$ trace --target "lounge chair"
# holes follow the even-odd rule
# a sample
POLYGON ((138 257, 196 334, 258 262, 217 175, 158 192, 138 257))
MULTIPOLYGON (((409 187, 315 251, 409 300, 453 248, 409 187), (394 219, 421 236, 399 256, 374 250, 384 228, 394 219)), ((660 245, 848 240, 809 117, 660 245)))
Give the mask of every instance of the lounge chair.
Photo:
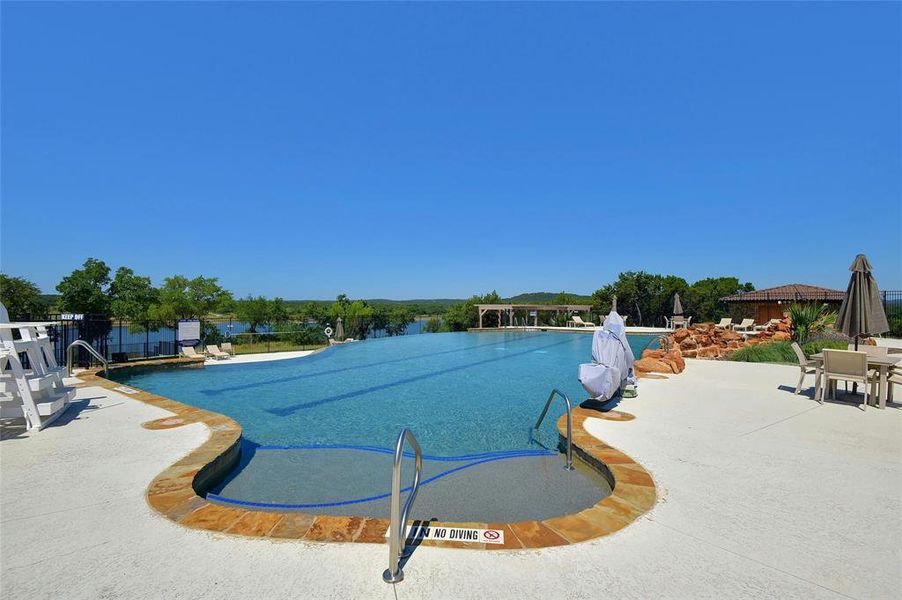
POLYGON ((193 346, 184 346, 181 350, 182 356, 189 358, 200 359, 206 358, 197 352, 193 346))
POLYGON ((765 331, 776 325, 782 321, 778 318, 771 318, 766 324, 760 325, 755 325, 753 330, 760 331, 765 331))
POLYGON ((222 351, 227 353, 232 356, 236 355, 235 354, 235 351, 232 344, 229 342, 224 342, 221 346, 222 351))
POLYGON ((725 329, 730 329, 732 326, 732 318, 728 317, 721 319, 719 323, 715 325, 715 328, 725 329))
POLYGON ((741 323, 733 325, 733 331, 752 331, 755 324, 754 319, 750 318, 744 318, 741 323))
POLYGON ((205 350, 206 356, 210 356, 217 360, 223 360, 231 358, 229 354, 224 352, 219 349, 217 345, 213 344, 207 344, 205 350))
MULTIPOLYGON (((791 346, 798 359, 801 372, 797 386, 794 392, 797 396, 801 390, 803 382, 805 376, 813 374, 817 376, 819 363, 815 361, 808 359, 797 342, 792 342, 791 346)), ((815 389, 818 389, 817 380, 815 383, 815 389)))
POLYGON ((574 315, 568 322, 568 327, 571 323, 575 326, 584 327, 594 327, 594 323, 590 322, 586 322, 582 320, 582 318, 578 315, 574 315))
POLYGON ((823 403, 828 391, 835 399, 836 382, 842 381, 858 383, 862 384, 864 400, 860 406, 861 410, 866 410, 869 398, 868 389, 868 384, 871 384, 871 396, 877 398, 877 377, 869 373, 867 363, 867 354, 863 352, 858 352, 843 350, 825 349, 823 353, 824 359, 824 384, 819 402, 823 403))

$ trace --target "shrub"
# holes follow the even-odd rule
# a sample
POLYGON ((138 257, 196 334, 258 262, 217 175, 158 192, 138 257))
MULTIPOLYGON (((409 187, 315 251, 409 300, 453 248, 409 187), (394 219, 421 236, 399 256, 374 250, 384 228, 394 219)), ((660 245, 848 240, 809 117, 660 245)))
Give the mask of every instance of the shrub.
POLYGON ((822 351, 824 349, 847 349, 848 344, 848 340, 822 339, 803 344, 802 348, 807 357, 822 351))
POLYGON ((782 341, 743 347, 732 353, 729 357, 730 360, 744 362, 785 363, 798 363, 798 360, 789 342, 782 341))

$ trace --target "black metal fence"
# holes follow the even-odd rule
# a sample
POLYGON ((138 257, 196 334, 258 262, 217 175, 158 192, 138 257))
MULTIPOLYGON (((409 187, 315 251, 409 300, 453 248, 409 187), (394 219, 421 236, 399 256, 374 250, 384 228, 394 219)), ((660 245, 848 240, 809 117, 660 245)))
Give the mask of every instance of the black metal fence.
POLYGON ((902 290, 887 290, 881 292, 882 300, 890 328, 889 336, 897 337, 902 337, 902 290))
MULTIPOLYGON (((47 329, 54 346, 57 363, 63 365, 67 362, 66 351, 71 343, 80 339, 89 343, 103 356, 112 362, 175 356, 179 354, 178 321, 131 322, 95 315, 64 314, 16 316, 13 321, 45 320, 56 322, 47 329)), ((259 325, 255 326, 227 317, 201 319, 201 345, 231 342, 237 352, 267 352, 289 350, 306 350, 321 347, 329 342, 324 328, 330 327, 335 335, 336 324, 311 321, 292 321, 275 326, 259 325)), ((372 323, 351 319, 343 323, 345 337, 383 337, 388 334, 383 330, 374 329, 372 323)), ((81 366, 89 366, 93 359, 85 349, 76 347, 73 356, 75 363, 81 366)), ((422 322, 411 324, 403 334, 423 332, 422 322)))

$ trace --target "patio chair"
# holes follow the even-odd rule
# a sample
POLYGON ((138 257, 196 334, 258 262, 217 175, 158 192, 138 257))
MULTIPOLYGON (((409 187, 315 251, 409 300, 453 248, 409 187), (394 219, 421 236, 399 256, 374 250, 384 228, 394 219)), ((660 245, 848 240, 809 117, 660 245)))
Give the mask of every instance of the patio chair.
POLYGON ((671 329, 683 328, 687 328, 690 326, 692 317, 684 317, 680 315, 673 315, 670 320, 671 329))
POLYGON ((222 360, 229 359, 231 356, 227 353, 220 350, 216 344, 207 344, 205 350, 206 355, 210 356, 217 360, 222 360))
POLYGON ((728 317, 721 319, 719 323, 715 325, 715 328, 725 329, 730 329, 732 326, 732 318, 728 317))
POLYGON ((888 401, 893 402, 893 390, 896 385, 902 385, 902 368, 896 366, 890 373, 888 379, 888 401))
POLYGON ((741 323, 733 325, 733 331, 751 331, 755 324, 754 319, 750 318, 744 318, 741 323))
POLYGON ((824 357, 823 387, 821 394, 820 403, 823 403, 828 391, 835 398, 836 385, 838 381, 861 383, 864 397, 864 402, 859 406, 865 411, 869 400, 868 385, 871 384, 871 396, 877 398, 877 378, 868 372, 867 353, 844 350, 826 349, 822 352, 824 357))
MULTIPOLYGON (((798 383, 796 388, 794 394, 798 395, 801 390, 803 382, 805 376, 812 374, 817 375, 818 371, 818 362, 808 359, 805 355, 802 349, 797 342, 792 342, 791 346, 799 361, 800 371, 801 371, 798 383)), ((819 388, 815 382, 815 389, 819 388)))
POLYGON ((753 330, 760 331, 765 331, 769 329, 777 324, 781 322, 781 319, 775 318, 771 318, 766 324, 760 325, 755 325, 753 330))
POLYGON ((235 351, 233 345, 229 342, 225 342, 220 345, 222 346, 221 347, 222 351, 227 353, 232 356, 236 355, 235 354, 235 351))
POLYGON ((182 356, 189 358, 202 359, 205 357, 198 353, 193 346, 184 346, 181 350, 182 356))

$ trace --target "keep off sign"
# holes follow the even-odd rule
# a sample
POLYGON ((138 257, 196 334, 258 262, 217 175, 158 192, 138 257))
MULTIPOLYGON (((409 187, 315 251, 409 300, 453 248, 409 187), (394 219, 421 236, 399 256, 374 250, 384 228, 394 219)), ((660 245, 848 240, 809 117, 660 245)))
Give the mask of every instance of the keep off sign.
POLYGON ((411 527, 407 531, 408 536, 414 533, 416 538, 425 540, 444 541, 451 541, 467 543, 477 543, 504 544, 504 530, 488 529, 447 527, 439 526, 425 526, 414 532, 411 527))

